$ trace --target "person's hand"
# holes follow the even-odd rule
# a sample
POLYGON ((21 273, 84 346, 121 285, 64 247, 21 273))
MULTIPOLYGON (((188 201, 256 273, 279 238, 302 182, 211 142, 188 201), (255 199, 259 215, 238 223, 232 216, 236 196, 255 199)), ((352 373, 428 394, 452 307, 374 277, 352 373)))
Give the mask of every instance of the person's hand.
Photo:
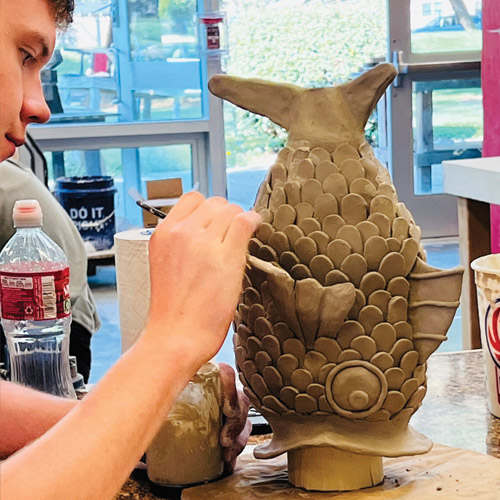
MULTIPOLYGON (((243 392, 237 390, 235 382, 235 371, 230 365, 223 363, 218 363, 220 373, 221 391, 221 401, 223 417, 223 424, 220 435, 219 440, 223 448, 224 472, 230 475, 234 470, 236 464, 237 456, 242 452, 246 445, 252 429, 252 423, 248 418, 249 400, 243 392)), ((145 454, 139 463, 134 468, 147 470, 145 454)))
POLYGON ((248 417, 249 401, 246 395, 236 389, 235 380, 235 373, 232 367, 224 363, 219 363, 221 385, 222 405, 222 409, 224 417, 224 424, 221 431, 220 442, 224 449, 223 456, 226 473, 233 473, 235 466, 237 457, 243 450, 251 433, 252 425, 248 417))
POLYGON ((223 198, 215 197, 206 200, 200 193, 191 192, 182 196, 166 218, 157 227, 150 241, 149 249, 151 284, 150 310, 145 335, 154 336, 156 342, 176 347, 195 369, 214 356, 222 344, 234 314, 241 289, 248 241, 260 222, 260 216, 255 212, 244 212, 238 205, 230 204, 223 198))

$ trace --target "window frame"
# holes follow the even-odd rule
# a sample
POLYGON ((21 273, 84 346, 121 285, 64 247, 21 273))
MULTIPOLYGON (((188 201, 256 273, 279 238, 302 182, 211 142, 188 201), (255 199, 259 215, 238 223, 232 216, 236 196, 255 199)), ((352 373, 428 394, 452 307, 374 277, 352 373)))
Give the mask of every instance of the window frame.
MULTIPOLYGON (((207 196, 212 195, 226 196, 227 189, 225 172, 226 168, 222 101, 210 94, 207 85, 209 78, 213 75, 221 72, 221 59, 213 58, 208 59, 201 57, 202 104, 204 118, 187 120, 151 121, 143 122, 139 121, 108 123, 81 123, 30 125, 29 132, 43 152, 52 152, 70 150, 94 150, 110 148, 124 149, 179 144, 190 144, 192 148, 193 167, 193 183, 199 183, 199 190, 207 196)), ((124 183, 126 174, 129 186, 140 190, 140 173, 137 165, 130 165, 127 169, 124 163, 124 183)), ((197 0, 197 12, 217 10, 219 4, 218 0, 197 0)), ((114 0, 119 7, 114 14, 120 16, 117 22, 125 22, 127 13, 125 0, 114 0)))
POLYGON ((412 108, 413 82, 447 80, 473 80, 480 77, 481 51, 438 53, 411 53, 411 0, 388 0, 389 23, 388 34, 388 57, 397 67, 398 75, 394 83, 390 86, 387 96, 387 153, 388 165, 397 191, 400 198, 412 212, 422 229, 423 237, 457 236, 458 232, 456 201, 452 196, 444 194, 436 194, 416 195, 414 191, 414 132, 412 120, 413 115, 412 108))

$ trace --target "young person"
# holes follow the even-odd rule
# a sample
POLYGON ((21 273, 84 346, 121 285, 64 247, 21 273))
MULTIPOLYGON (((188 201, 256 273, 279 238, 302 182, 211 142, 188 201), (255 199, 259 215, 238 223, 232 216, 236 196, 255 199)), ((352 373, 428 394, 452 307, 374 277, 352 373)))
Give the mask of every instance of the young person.
MULTIPOLYGON (((235 309, 240 291, 248 240, 261 220, 255 212, 245 212, 221 198, 206 199, 199 193, 191 192, 182 197, 165 220, 158 226, 150 242, 151 300, 148 322, 141 337, 81 402, 68 401, 6 382, 0 384, 0 453, 6 455, 21 449, 1 463, 0 486, 2 500, 112 499, 116 494, 153 437, 175 399, 200 366, 214 356, 222 344, 235 309)), ((40 71, 50 58, 56 40, 56 26, 70 22, 73 8, 73 0, 0 0, 0 161, 8 158, 23 141, 27 124, 45 122, 49 117, 40 82, 40 71)), ((236 425, 223 436, 228 441, 237 441, 236 425)), ((236 392, 233 387, 225 393, 235 407, 236 392)), ((222 383, 230 385, 235 381, 225 377, 222 383)), ((228 449, 234 454, 242 442, 228 449)))

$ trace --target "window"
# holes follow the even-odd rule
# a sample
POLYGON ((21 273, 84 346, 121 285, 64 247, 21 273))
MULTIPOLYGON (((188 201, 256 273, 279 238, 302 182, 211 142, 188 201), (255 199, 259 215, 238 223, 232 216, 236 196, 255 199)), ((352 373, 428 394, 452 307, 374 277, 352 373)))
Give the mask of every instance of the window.
MULTIPOLYGON (((469 12, 467 21, 469 25, 466 30, 462 23, 466 22, 456 14, 452 0, 446 0, 446 2, 434 2, 434 14, 432 19, 425 18, 412 8, 411 15, 411 52, 426 54, 448 52, 467 52, 481 50, 482 46, 482 22, 481 9, 476 13, 472 15, 473 3, 466 2, 469 12)), ((413 4, 418 5, 416 0, 410 0, 413 4)))
MULTIPOLYGON (((110 163, 120 165, 121 171, 110 169, 117 181, 141 191, 144 196, 144 180, 149 174, 148 154, 144 148, 168 148, 168 158, 172 157, 174 145, 192 151, 192 177, 204 194, 225 195, 225 162, 222 129, 214 124, 222 121, 222 107, 216 101, 209 110, 207 81, 211 74, 220 71, 220 63, 209 62, 199 55, 196 34, 195 13, 203 11, 204 0, 173 0, 166 2, 155 0, 82 0, 77 2, 73 25, 58 41, 57 49, 44 74, 44 90, 52 112, 51 120, 45 125, 30 127, 30 133, 48 155, 52 179, 62 175, 99 175, 103 166, 105 171, 110 163), (223 173, 210 171, 212 165, 223 173)), ((169 161, 160 160, 154 174, 160 176, 168 169, 169 161)), ((130 225, 140 223, 125 210, 125 216, 130 225)))
POLYGON ((483 121, 482 94, 479 80, 442 80, 437 81, 413 82, 413 112, 414 166, 414 195, 438 194, 443 192, 443 172, 441 161, 447 157, 467 153, 467 157, 480 157, 483 135, 483 121))
MULTIPOLYGON (((386 0, 309 1, 305 0, 290 1, 243 0, 236 2, 225 0, 221 2, 223 10, 227 11, 230 53, 227 63, 227 74, 245 77, 252 77, 283 82, 291 82, 304 87, 317 87, 334 85, 345 82, 374 58, 383 57, 386 50, 386 0)), ((227 155, 227 182, 229 199, 247 208, 252 206, 259 186, 278 151, 286 142, 286 133, 279 127, 268 120, 225 103, 224 108, 226 149, 227 155)))
POLYGON ((432 8, 431 3, 423 3, 422 8, 422 15, 424 16, 428 16, 432 14, 432 8))
POLYGON ((140 226, 142 221, 142 213, 140 208, 135 205, 128 194, 128 190, 138 182, 141 192, 146 194, 146 181, 173 178, 181 178, 184 192, 188 191, 193 188, 193 148, 191 144, 179 144, 162 146, 131 148, 110 148, 95 150, 66 150, 62 152, 45 152, 49 168, 49 186, 52 190, 56 189, 56 181, 53 174, 64 168, 64 176, 109 175, 113 177, 116 190, 115 207, 118 230, 126 228, 130 224, 140 226), (127 171, 127 165, 123 165, 122 158, 132 154, 140 167, 140 177, 135 183, 131 182, 133 175, 127 171))
POLYGON ((132 0, 95 0, 78 2, 74 23, 59 41, 58 49, 61 60, 56 68, 62 109, 52 115, 52 123, 73 121, 84 122, 114 122, 191 119, 202 119, 206 111, 202 105, 201 61, 198 54, 193 18, 197 10, 196 0, 166 3, 149 0, 140 1, 132 0))
POLYGON ((482 127, 482 114, 480 72, 482 37, 480 22, 472 13, 475 0, 465 0, 470 19, 461 11, 464 23, 469 25, 467 30, 456 20, 458 16, 454 9, 460 4, 454 0, 440 2, 443 8, 442 16, 422 22, 421 10, 422 0, 390 0, 390 49, 388 57, 398 53, 398 64, 406 67, 405 73, 390 90, 388 96, 388 157, 399 198, 403 201, 418 222, 424 237, 456 236, 458 228, 456 200, 452 197, 442 194, 442 178, 441 162, 448 159, 473 158, 481 155, 482 127))

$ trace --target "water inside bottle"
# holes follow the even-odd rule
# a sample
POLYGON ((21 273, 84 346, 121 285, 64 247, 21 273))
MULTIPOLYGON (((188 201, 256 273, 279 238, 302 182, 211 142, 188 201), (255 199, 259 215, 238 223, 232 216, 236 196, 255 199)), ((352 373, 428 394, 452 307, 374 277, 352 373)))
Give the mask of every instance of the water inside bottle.
MULTIPOLYGON (((65 332, 65 324, 68 318, 50 321, 37 321, 11 322, 17 324, 12 326, 11 334, 7 336, 7 345, 10 356, 11 379, 23 385, 45 392, 63 397, 72 398, 76 397, 73 389, 70 372, 67 364, 67 358, 63 353, 69 352, 69 337, 65 332)), ((8 320, 3 320, 4 326, 9 327, 8 320)))

